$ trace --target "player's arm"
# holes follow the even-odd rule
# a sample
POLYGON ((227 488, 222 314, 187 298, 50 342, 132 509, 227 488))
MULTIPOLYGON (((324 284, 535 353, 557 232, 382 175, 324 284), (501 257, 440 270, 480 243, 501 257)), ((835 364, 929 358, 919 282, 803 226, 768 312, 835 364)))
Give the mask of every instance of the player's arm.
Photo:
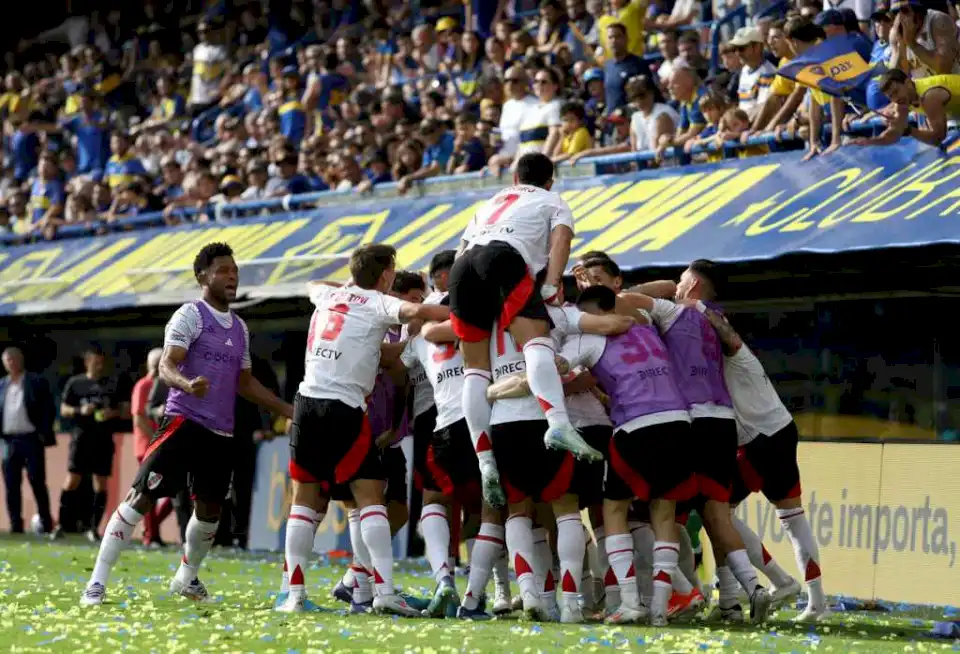
POLYGON ((451 320, 445 320, 440 322, 432 322, 424 324, 421 331, 421 335, 427 341, 433 343, 448 343, 455 342, 457 338, 453 330, 451 320))
POLYGON ((707 307, 698 300, 694 306, 701 312, 714 328, 720 338, 725 356, 733 356, 742 348, 743 342, 740 336, 723 315, 707 307))
POLYGON ((949 92, 941 88, 933 88, 925 94, 921 101, 927 120, 927 126, 923 128, 918 127, 907 131, 908 135, 928 145, 938 146, 946 139, 947 129, 947 119, 945 107, 950 98, 949 92))
POLYGON ((569 259, 571 244, 574 234, 573 230, 570 226, 560 223, 551 229, 550 240, 550 245, 546 276, 543 286, 544 290, 552 288, 554 296, 561 288, 563 272, 566 268, 569 259))
POLYGON ((574 395, 589 391, 597 386, 596 378, 589 371, 581 369, 575 372, 573 378, 563 383, 564 396, 574 395))
POLYGON ((582 333, 605 336, 622 334, 630 329, 636 322, 632 317, 612 313, 603 315, 596 315, 583 312, 578 322, 578 327, 582 333))
POLYGON ((406 302, 402 302, 399 311, 400 322, 407 323, 414 320, 419 320, 425 322, 440 322, 448 320, 450 314, 449 307, 440 305, 429 305, 417 303, 406 302))
POLYGON ((566 339, 558 356, 566 361, 571 369, 581 366, 591 368, 597 364, 602 356, 606 345, 606 339, 595 335, 586 334, 566 339))
POLYGON ((245 399, 254 403, 277 415, 293 419, 293 406, 280 398, 264 386, 253 375, 250 368, 241 370, 238 385, 238 394, 245 399))
POLYGON ((407 344, 406 340, 395 343, 382 343, 380 347, 380 367, 384 369, 389 370, 395 366, 399 361, 401 355, 407 344))
POLYGON ((60 409, 61 416, 65 418, 73 418, 81 412, 76 394, 73 388, 72 380, 69 380, 64 389, 60 409))
MULTIPOLYGON (((890 145, 896 143, 904 133, 908 126, 909 107, 905 105, 897 105, 896 110, 893 117, 889 119, 887 127, 879 135, 872 137, 868 137, 854 138, 849 142, 853 145, 890 145)), ((912 130, 911 135, 915 137, 918 130, 912 130)))
POLYGON ((179 371, 178 366, 184 362, 188 352, 186 348, 181 346, 167 344, 164 348, 159 367, 159 377, 171 388, 177 388, 189 394, 204 397, 209 387, 209 380, 201 376, 191 379, 187 378, 179 371))
POLYGON ((675 297, 676 293, 676 283, 671 280, 657 280, 633 286, 625 291, 629 293, 639 293, 654 298, 662 298, 667 299, 675 297))

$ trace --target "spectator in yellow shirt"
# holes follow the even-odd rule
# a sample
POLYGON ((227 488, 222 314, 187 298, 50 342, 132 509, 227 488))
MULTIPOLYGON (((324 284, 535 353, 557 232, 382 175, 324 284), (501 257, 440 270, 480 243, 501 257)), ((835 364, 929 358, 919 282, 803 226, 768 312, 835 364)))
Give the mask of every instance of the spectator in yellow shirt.
POLYGON ((562 120, 561 131, 562 137, 557 147, 552 154, 553 162, 558 163, 593 147, 593 139, 585 124, 585 111, 583 105, 578 102, 567 102, 562 106, 560 111, 562 120))
POLYGON ((597 21, 600 43, 604 51, 604 55, 607 59, 612 56, 607 37, 607 26, 619 22, 625 26, 627 33, 627 52, 642 57, 645 53, 645 42, 644 35, 646 14, 649 6, 649 0, 611 0, 611 13, 601 17, 597 21))

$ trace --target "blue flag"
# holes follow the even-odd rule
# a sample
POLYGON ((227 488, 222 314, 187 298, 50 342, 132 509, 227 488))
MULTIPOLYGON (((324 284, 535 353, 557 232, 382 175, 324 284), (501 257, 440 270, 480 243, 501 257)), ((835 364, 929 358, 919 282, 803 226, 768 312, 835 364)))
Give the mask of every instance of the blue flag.
POLYGON ((778 74, 810 88, 817 89, 828 95, 840 97, 861 105, 866 105, 866 85, 872 77, 883 72, 883 64, 869 64, 869 48, 865 57, 863 53, 865 43, 868 49, 871 44, 860 34, 847 34, 830 38, 814 46, 778 69, 778 74))

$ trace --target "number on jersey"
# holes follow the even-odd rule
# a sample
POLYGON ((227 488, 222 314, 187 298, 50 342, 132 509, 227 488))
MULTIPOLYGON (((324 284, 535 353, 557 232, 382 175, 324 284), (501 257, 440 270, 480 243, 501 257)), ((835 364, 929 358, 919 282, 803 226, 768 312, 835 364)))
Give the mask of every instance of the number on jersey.
POLYGON ((349 306, 345 304, 338 304, 328 309, 328 318, 323 330, 320 335, 320 339, 328 342, 337 340, 344 326, 345 318, 349 311, 349 306))

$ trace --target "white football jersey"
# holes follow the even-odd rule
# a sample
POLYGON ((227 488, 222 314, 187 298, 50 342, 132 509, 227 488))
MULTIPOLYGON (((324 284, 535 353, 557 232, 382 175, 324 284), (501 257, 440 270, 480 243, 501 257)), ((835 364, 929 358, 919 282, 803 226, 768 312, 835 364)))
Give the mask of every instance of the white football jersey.
MULTIPOLYGON (((422 365, 417 360, 413 366, 405 364, 408 369, 408 375, 413 391, 413 415, 415 419, 435 405, 434 390, 422 365)), ((433 291, 423 300, 423 304, 439 304, 448 294, 441 292, 433 291)))
POLYGON ((738 426, 739 445, 745 445, 761 435, 771 436, 790 424, 793 419, 767 376, 761 363, 748 347, 744 343, 734 355, 724 357, 724 378, 735 409, 738 426))
POLYGON ((399 313, 403 304, 402 300, 374 291, 352 286, 338 288, 317 284, 310 289, 310 299, 316 307, 310 322, 305 357, 305 374, 299 388, 300 395, 313 398, 339 400, 350 406, 366 409, 366 397, 372 392, 379 367, 381 345, 389 328, 400 323, 399 313))
MULTIPOLYGON (((507 376, 526 373, 524 354, 508 331, 500 332, 499 327, 495 322, 490 343, 493 381, 494 383, 507 376)), ((493 403, 491 417, 491 425, 532 420, 545 420, 544 412, 533 394, 524 397, 500 399, 493 403)))
POLYGON ((532 276, 536 276, 547 265, 550 234, 555 227, 562 225, 574 229, 573 217, 569 206, 557 193, 528 185, 510 186, 499 192, 479 209, 465 231, 463 239, 471 247, 495 241, 503 241, 513 247, 524 259, 532 276))
POLYGON ((419 335, 408 342, 401 356, 402 363, 411 371, 417 364, 423 369, 432 389, 432 395, 438 411, 435 432, 464 418, 462 407, 462 395, 464 368, 462 356, 456 343, 443 343, 437 344, 428 342, 419 335))
MULTIPOLYGON (((568 415, 573 426, 579 428, 598 425, 612 426, 605 408, 593 393, 587 392, 564 396, 568 415)), ((571 304, 560 307, 548 306, 548 311, 554 326, 551 333, 558 354, 566 339, 574 335, 582 333, 579 323, 583 313, 571 304)))

